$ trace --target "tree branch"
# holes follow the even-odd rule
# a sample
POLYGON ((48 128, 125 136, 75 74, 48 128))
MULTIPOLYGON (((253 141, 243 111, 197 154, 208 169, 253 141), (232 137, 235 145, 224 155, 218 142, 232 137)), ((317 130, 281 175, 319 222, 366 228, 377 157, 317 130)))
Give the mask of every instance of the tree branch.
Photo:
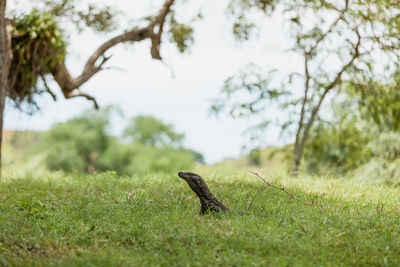
POLYGON ((95 98, 94 97, 82 92, 78 90, 73 92, 72 92, 68 94, 64 94, 65 98, 70 99, 68 98, 82 97, 86 98, 88 100, 93 102, 95 110, 96 109, 100 108, 95 98))
MULTIPOLYGON (((305 52, 304 56, 305 58, 304 66, 305 72, 305 88, 304 97, 302 103, 301 111, 300 114, 300 118, 298 127, 296 135, 295 146, 295 151, 299 144, 299 139, 301 131, 302 131, 304 118, 305 111, 305 107, 307 103, 308 99, 308 95, 310 78, 308 61, 309 59, 309 53, 305 52)), ((295 155, 295 159, 296 161, 296 157, 295 155)))
POLYGON ((349 67, 353 65, 354 61, 360 56, 359 48, 361 44, 361 37, 357 27, 356 26, 355 32, 357 36, 358 39, 356 44, 354 44, 354 53, 349 62, 344 65, 340 71, 336 74, 335 78, 325 89, 322 95, 321 95, 317 105, 313 108, 310 119, 308 121, 305 130, 304 130, 301 142, 301 147, 304 147, 305 140, 307 139, 308 133, 317 114, 321 106, 323 101, 330 90, 332 89, 341 82, 341 79, 343 74, 349 67))
POLYGON ((46 90, 46 92, 50 94, 54 101, 58 100, 57 99, 57 97, 52 91, 48 85, 46 79, 42 74, 41 77, 41 78, 43 82, 43 84, 46 90))
POLYGON ((336 19, 329 27, 327 31, 318 38, 314 45, 307 51, 304 53, 308 56, 310 56, 318 46, 320 42, 322 42, 331 31, 332 33, 333 28, 337 25, 340 20, 342 20, 344 15, 348 9, 348 0, 345 0, 345 7, 340 11, 339 15, 336 19))
POLYGON ((104 54, 110 49, 119 44, 126 42, 139 42, 149 38, 152 41, 151 54, 154 59, 161 60, 160 51, 161 38, 163 31, 166 18, 170 11, 172 5, 174 4, 175 0, 166 0, 157 15, 146 27, 140 28, 136 28, 112 38, 104 43, 98 48, 94 52, 88 59, 81 74, 77 77, 73 79, 64 62, 60 62, 55 68, 52 73, 55 80, 59 85, 64 94, 67 98, 78 96, 83 96, 93 101, 93 97, 88 96, 83 93, 76 94, 72 93, 74 90, 79 88, 101 70, 103 65, 108 61, 110 57, 106 57, 104 54), (158 27, 158 31, 154 33, 155 27, 158 27), (101 57, 103 58, 99 64, 98 62, 101 57))

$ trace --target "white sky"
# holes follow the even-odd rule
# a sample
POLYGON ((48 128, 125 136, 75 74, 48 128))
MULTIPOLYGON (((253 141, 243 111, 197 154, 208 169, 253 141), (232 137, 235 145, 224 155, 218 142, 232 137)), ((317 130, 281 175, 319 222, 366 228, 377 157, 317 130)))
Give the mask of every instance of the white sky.
MULTIPOLYGON (((234 120, 226 116, 214 117, 209 115, 210 99, 216 97, 225 79, 234 74, 249 62, 255 62, 262 66, 269 66, 280 69, 295 69, 303 64, 289 54, 283 53, 285 40, 278 18, 271 20, 265 20, 264 31, 269 38, 263 38, 241 45, 234 42, 231 32, 231 25, 225 16, 226 0, 210 0, 194 1, 187 3, 186 11, 190 12, 201 8, 205 18, 196 24, 195 44, 189 54, 180 55, 172 44, 163 43, 161 52, 168 67, 162 63, 151 59, 149 51, 149 43, 145 42, 132 46, 122 45, 112 49, 109 53, 114 55, 107 65, 123 69, 103 71, 86 83, 81 90, 95 96, 101 106, 112 104, 119 106, 127 117, 143 114, 150 114, 175 125, 177 130, 186 134, 186 146, 204 154, 207 162, 215 162, 225 158, 239 156, 241 147, 249 141, 241 134, 252 122, 244 120, 234 120), (171 67, 175 75, 171 74, 171 67)), ((60 95, 57 102, 53 102, 49 96, 40 97, 41 111, 33 116, 28 116, 7 105, 5 117, 5 129, 24 129, 47 130, 56 122, 64 121, 91 107, 92 103, 82 99, 65 100, 60 95)), ((112 35, 86 32, 81 34, 72 34, 70 41, 70 52, 67 64, 72 74, 79 74, 88 56, 105 40, 112 35)), ((115 0, 115 5, 125 12, 126 17, 136 18, 149 14, 148 10, 149 6, 158 7, 155 3, 143 0, 115 0)), ((267 146, 280 144, 277 129, 269 129, 266 133, 267 146)), ((18 2, 9 0, 9 7, 20 8, 22 1, 18 2)), ((113 124, 117 132, 124 127, 123 122, 118 122, 113 124)))

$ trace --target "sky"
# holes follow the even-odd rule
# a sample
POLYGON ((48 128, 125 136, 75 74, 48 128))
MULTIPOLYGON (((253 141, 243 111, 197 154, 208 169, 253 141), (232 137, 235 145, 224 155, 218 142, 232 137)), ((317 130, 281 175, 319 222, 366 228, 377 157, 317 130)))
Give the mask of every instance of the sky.
MULTIPOLYGON (((295 71, 302 63, 297 58, 285 52, 285 36, 280 25, 280 18, 272 18, 263 22, 263 33, 260 38, 243 44, 235 42, 232 35, 231 24, 226 16, 227 0, 204 0, 202 1, 189 1, 179 10, 184 14, 194 14, 193 11, 201 10, 205 18, 195 23, 195 43, 191 48, 189 53, 179 54, 174 46, 166 42, 162 44, 161 53, 164 59, 163 63, 150 58, 148 41, 131 45, 121 45, 110 50, 108 55, 113 55, 107 66, 114 67, 99 73, 81 88, 83 92, 93 95, 101 106, 112 104, 118 106, 127 117, 139 115, 152 115, 174 125, 176 130, 186 134, 185 146, 200 152, 204 155, 207 163, 212 163, 240 156, 242 146, 248 144, 248 139, 243 134, 253 121, 247 119, 235 120, 221 114, 218 118, 209 114, 211 100, 217 97, 225 79, 235 74, 248 63, 253 62, 261 66, 295 71)), ((48 96, 39 97, 40 111, 31 116, 17 110, 9 102, 6 108, 5 119, 5 129, 34 130, 47 130, 55 123, 65 121, 92 107, 92 103, 82 99, 73 99, 65 100, 58 92, 58 99, 56 103, 48 96)), ((79 75, 87 58, 100 44, 116 34, 98 34, 88 31, 78 33, 73 31, 69 39, 69 49, 67 65, 73 75, 79 75)), ((156 12, 160 5, 160 1, 129 0, 115 0, 112 4, 124 11, 123 18, 137 18, 156 12)), ((275 146, 287 141, 279 139, 279 132, 277 128, 269 128, 266 132, 264 145, 275 146)), ((124 121, 118 120, 111 124, 116 135, 125 127, 124 121)), ((26 7, 22 0, 9 1, 9 7, 18 10, 26 7)), ((269 110, 270 115, 280 116, 275 110, 269 110)), ((52 87, 59 91, 56 84, 52 83, 52 87)))

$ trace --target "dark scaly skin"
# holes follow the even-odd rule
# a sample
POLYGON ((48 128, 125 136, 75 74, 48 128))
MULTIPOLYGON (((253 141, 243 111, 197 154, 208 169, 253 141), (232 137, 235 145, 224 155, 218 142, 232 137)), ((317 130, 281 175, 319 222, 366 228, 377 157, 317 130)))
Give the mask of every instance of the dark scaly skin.
POLYGON ((190 172, 178 172, 178 176, 187 182, 190 187, 195 193, 198 197, 200 201, 201 207, 200 214, 204 214, 209 211, 214 212, 221 212, 230 211, 230 209, 222 203, 216 199, 209 189, 206 183, 202 177, 194 173, 190 172))

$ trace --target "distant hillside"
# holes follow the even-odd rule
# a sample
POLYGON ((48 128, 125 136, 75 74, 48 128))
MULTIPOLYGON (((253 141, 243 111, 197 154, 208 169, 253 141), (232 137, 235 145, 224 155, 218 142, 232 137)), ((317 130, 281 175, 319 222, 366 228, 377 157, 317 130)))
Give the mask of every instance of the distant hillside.
POLYGON ((261 150, 255 151, 241 158, 227 160, 220 163, 215 164, 212 166, 233 169, 237 169, 250 168, 250 167, 274 170, 282 169, 287 167, 287 163, 285 162, 286 154, 284 151, 288 149, 284 147, 269 147, 261 150))
POLYGON ((13 130, 4 130, 3 133, 3 142, 7 142, 10 137, 15 131, 13 130))
MULTIPOLYGON (((250 169, 279 170, 287 169, 287 162, 285 159, 287 154, 284 151, 288 149, 287 147, 269 147, 264 149, 251 152, 249 155, 236 159, 231 159, 218 163, 214 164, 208 167, 216 167, 228 169, 250 169)), ((34 131, 5 130, 3 133, 3 140, 4 148, 8 155, 12 158, 21 160, 25 155, 29 153, 34 146, 39 143, 45 132, 34 131)))
POLYGON ((5 147, 9 146, 17 150, 24 150, 28 147, 30 146, 38 143, 43 135, 44 132, 36 131, 31 131, 11 130, 4 130, 3 133, 3 143, 5 147))
MULTIPOLYGON (((44 132, 32 131, 9 130, 5 130, 3 133, 3 167, 11 167, 15 170, 19 171, 23 168, 28 164, 27 158, 31 156, 33 150, 40 142, 44 132)), ((29 169, 38 169, 38 165, 36 164, 34 167, 30 166, 29 169)), ((32 158, 35 160, 37 158, 32 158)), ((32 162, 29 162, 30 165, 32 162)))

